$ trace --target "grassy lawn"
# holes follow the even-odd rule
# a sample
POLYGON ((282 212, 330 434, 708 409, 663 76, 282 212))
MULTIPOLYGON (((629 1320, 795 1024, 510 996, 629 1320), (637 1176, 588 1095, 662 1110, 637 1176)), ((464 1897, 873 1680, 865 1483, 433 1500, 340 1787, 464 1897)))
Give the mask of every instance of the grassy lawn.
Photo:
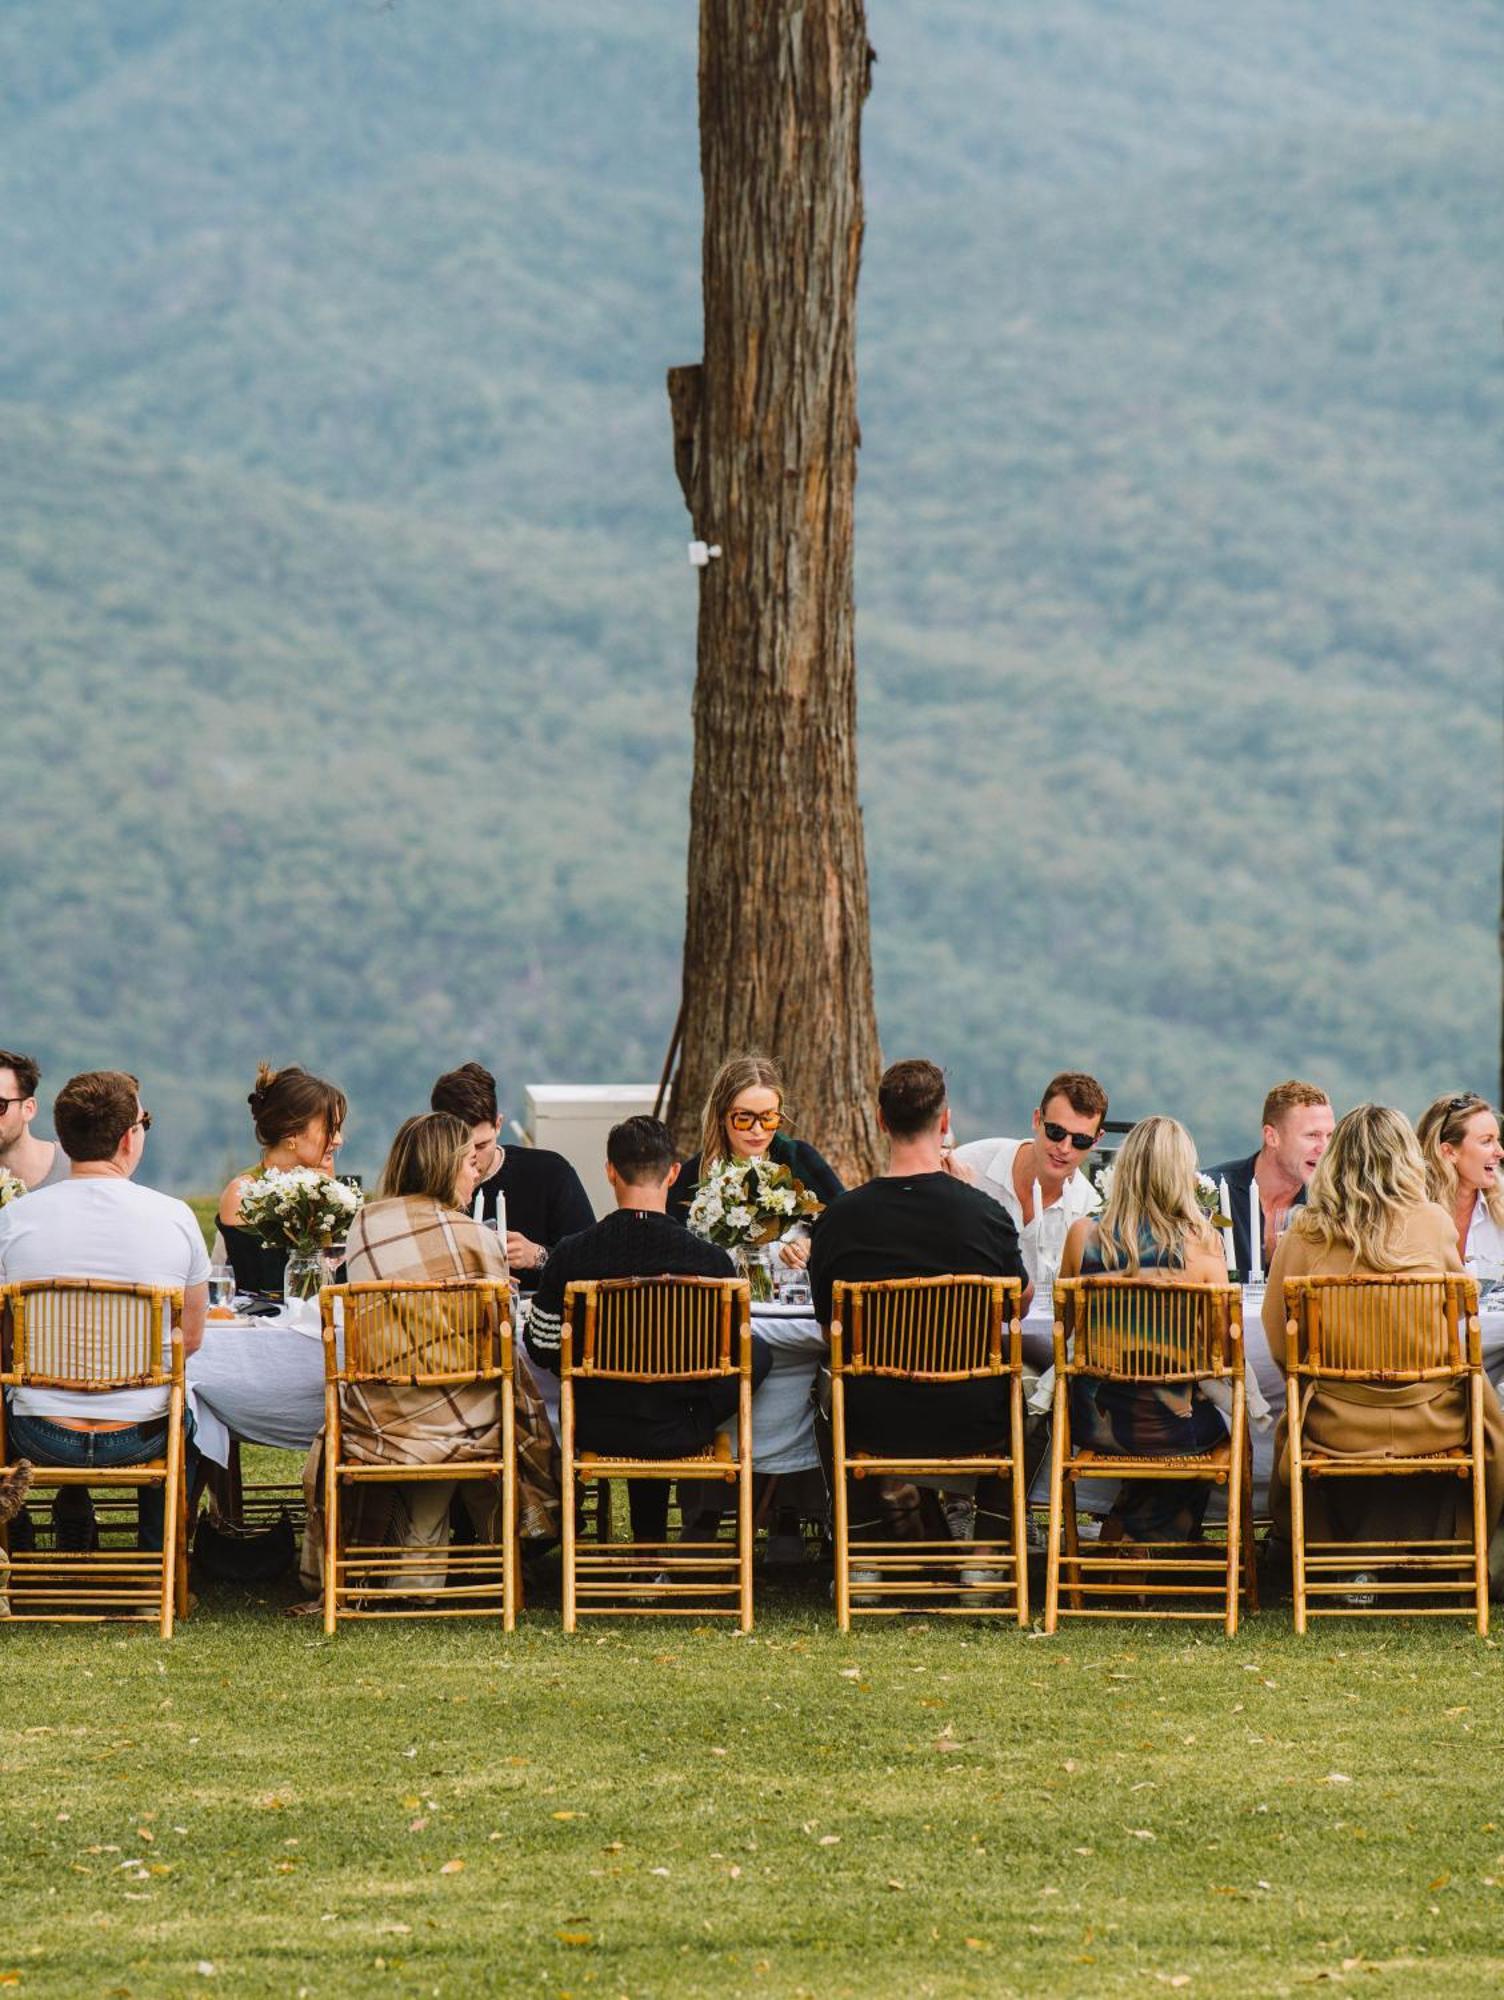
POLYGON ((1382 1995, 1486 1992, 1504 1972, 1504 1811, 1499 1652, 1464 1629, 1365 1623, 1296 1641, 1282 1613, 1265 1614, 1233 1642, 1173 1629, 1076 1626, 1058 1640, 936 1621, 837 1635, 820 1585, 765 1592, 755 1636, 649 1619, 564 1639, 553 1609, 529 1611, 516 1635, 443 1623, 346 1628, 334 1639, 280 1614, 281 1593, 212 1592, 168 1646, 140 1630, 13 1628, 5 1634, 0 1989, 39 1995, 915 1994, 1295 1993, 1318 1979, 1382 1995))

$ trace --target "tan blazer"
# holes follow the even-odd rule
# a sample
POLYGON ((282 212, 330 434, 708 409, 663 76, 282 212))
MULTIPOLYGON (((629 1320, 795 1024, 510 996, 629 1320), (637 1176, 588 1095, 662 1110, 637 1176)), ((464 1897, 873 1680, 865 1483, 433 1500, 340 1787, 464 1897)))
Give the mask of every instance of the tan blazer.
MULTIPOLYGON (((1465 1443, 1467 1402, 1464 1385, 1427 1383, 1392 1387, 1360 1383, 1332 1383, 1312 1395, 1303 1427, 1309 1444, 1330 1455, 1405 1455, 1438 1452, 1465 1443)), ((1283 1282, 1288 1276, 1360 1274, 1372 1270, 1346 1246, 1321 1247, 1291 1228, 1281 1236, 1270 1268, 1263 1308, 1263 1324, 1272 1357, 1283 1368, 1286 1358, 1286 1311, 1283 1282)), ((1426 1202, 1405 1216, 1392 1241, 1400 1270, 1463 1273, 1455 1225, 1445 1208, 1426 1202)), ((1490 1534, 1504 1511, 1504 1412, 1491 1382, 1483 1384, 1485 1481, 1490 1534)), ((1289 1525, 1287 1421, 1282 1415, 1275 1440, 1276 1471, 1269 1501, 1277 1525, 1289 1525)), ((1467 1487, 1458 1481, 1458 1518, 1465 1510, 1467 1487)))

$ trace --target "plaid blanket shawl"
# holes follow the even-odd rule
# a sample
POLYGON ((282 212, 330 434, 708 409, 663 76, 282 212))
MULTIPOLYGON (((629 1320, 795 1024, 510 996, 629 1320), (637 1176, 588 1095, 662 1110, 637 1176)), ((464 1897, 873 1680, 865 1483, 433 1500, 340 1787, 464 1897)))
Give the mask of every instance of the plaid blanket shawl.
MULTIPOLYGON (((485 1384, 442 1386, 365 1383, 344 1391, 342 1434, 344 1450, 351 1459, 372 1464, 434 1464, 495 1457, 500 1451, 500 1410, 497 1392, 485 1384)), ((352 1222, 346 1249, 346 1269, 350 1282, 402 1281, 440 1283, 468 1278, 507 1279, 506 1259, 495 1232, 427 1198, 404 1197, 368 1203, 352 1222)), ((553 1536, 559 1532, 559 1486, 556 1449, 547 1414, 524 1368, 514 1367, 519 1530, 524 1538, 553 1536)), ((323 1439, 316 1440, 305 1476, 305 1490, 314 1482, 323 1439)), ((418 1373, 425 1357, 418 1347, 418 1373)))

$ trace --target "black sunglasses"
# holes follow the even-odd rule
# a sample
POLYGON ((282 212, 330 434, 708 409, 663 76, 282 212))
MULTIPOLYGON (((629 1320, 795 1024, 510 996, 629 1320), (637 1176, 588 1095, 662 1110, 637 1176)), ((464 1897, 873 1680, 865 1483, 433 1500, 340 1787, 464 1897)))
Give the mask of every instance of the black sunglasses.
POLYGON ((150 1112, 143 1108, 139 1118, 133 1122, 132 1130, 138 1125, 145 1133, 150 1131, 152 1124, 152 1116, 150 1112))
POLYGON ((1084 1153, 1092 1149, 1097 1142, 1098 1135, 1069 1132, 1062 1125, 1049 1121, 1043 1121, 1042 1128, 1044 1134, 1051 1143, 1058 1145, 1068 1138, 1072 1147, 1078 1152, 1084 1153))

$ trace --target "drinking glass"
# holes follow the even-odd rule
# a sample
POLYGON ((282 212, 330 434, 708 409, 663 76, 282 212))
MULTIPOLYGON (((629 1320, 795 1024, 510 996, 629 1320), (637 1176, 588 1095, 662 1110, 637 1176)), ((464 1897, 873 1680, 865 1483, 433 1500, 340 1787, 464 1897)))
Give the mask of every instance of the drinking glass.
POLYGON ((208 1281, 208 1304, 211 1309, 222 1310, 230 1308, 233 1301, 235 1287, 232 1267, 227 1263, 211 1264, 208 1281))

